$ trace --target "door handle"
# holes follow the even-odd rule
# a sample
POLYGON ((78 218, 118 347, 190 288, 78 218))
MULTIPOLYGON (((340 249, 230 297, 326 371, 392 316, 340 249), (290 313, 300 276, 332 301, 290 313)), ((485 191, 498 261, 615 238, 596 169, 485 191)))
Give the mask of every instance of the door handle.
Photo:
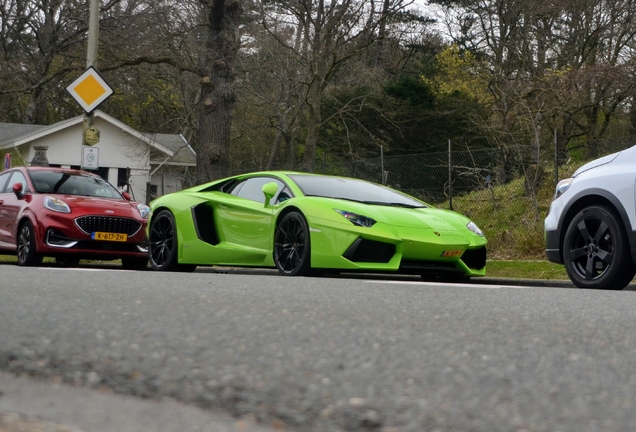
POLYGON ((4 204, 4 201, 2 200, 0 200, 0 205, 4 204))

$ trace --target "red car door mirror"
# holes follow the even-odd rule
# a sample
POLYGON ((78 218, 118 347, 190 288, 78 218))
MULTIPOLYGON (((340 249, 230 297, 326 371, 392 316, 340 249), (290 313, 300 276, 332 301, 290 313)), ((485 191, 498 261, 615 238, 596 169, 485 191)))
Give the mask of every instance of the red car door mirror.
POLYGON ((132 199, 130 194, 129 193, 124 191, 123 193, 122 191, 122 195, 126 200, 130 201, 132 199))
POLYGON ((23 192, 22 194, 23 187, 22 183, 18 183, 20 182, 13 184, 12 189, 17 198, 20 199, 23 197, 23 192))

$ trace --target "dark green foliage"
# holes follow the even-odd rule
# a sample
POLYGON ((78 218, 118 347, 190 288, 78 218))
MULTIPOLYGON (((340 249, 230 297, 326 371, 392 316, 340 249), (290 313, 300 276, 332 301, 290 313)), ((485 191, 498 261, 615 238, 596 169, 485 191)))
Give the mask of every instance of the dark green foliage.
POLYGON ((402 78, 397 82, 386 87, 385 94, 396 99, 407 102, 410 106, 419 108, 432 110, 435 106, 435 96, 432 90, 420 79, 409 76, 402 78))

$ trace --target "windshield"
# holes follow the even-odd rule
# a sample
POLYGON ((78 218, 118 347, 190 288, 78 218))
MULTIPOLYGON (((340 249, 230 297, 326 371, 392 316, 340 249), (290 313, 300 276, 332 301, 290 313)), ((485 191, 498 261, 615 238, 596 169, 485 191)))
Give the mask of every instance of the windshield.
POLYGON ((371 204, 422 208, 420 207, 428 207, 423 203, 412 198, 407 195, 380 185, 361 180, 335 177, 308 175, 289 175, 301 189, 306 196, 313 196, 343 199, 371 204))
POLYGON ((111 198, 124 199, 117 190, 109 183, 104 180, 100 177, 77 172, 78 173, 72 173, 61 171, 30 171, 30 175, 34 185, 35 190, 39 193, 75 195, 94 197, 111 198))

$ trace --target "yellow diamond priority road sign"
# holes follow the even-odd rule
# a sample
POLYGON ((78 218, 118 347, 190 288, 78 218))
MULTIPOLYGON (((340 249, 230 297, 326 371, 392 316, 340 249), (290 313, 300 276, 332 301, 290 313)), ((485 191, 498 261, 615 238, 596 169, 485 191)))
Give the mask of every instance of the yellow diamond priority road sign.
POLYGON ((82 107, 86 113, 90 113, 100 105, 104 101, 113 94, 113 90, 98 73, 94 68, 90 67, 71 84, 66 89, 82 107))

